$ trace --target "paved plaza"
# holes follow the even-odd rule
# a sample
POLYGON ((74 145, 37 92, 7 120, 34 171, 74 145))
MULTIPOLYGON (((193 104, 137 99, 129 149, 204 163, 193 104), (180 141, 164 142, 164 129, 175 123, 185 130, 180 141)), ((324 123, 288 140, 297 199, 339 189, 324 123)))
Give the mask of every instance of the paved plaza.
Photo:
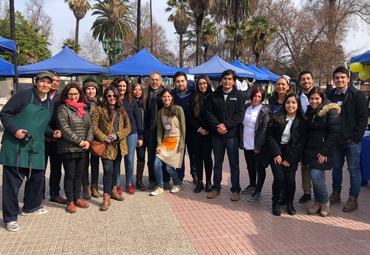
MULTIPOLYGON (((93 198, 89 200, 90 208, 86 209, 77 208, 77 213, 69 214, 62 205, 51 204, 48 197, 44 202, 49 212, 41 215, 19 216, 20 231, 12 233, 0 227, 0 254, 134 254, 273 254, 370 254, 370 186, 361 188, 361 194, 359 198, 359 210, 352 213, 346 213, 341 210, 347 199, 349 179, 348 170, 344 170, 344 184, 341 204, 332 205, 330 217, 310 216, 306 213, 313 203, 299 204, 298 199, 302 195, 300 169, 297 173, 297 189, 294 204, 298 214, 294 216, 287 215, 285 205, 279 218, 271 214, 272 176, 271 170, 267 168, 267 177, 262 193, 262 200, 255 202, 248 202, 245 195, 241 195, 241 200, 237 202, 230 201, 230 177, 227 159, 225 160, 221 195, 212 200, 207 199, 204 191, 197 194, 193 192, 195 186, 191 181, 188 158, 186 156, 186 177, 179 193, 172 194, 167 191, 163 194, 156 197, 149 196, 149 192, 138 191, 133 196, 124 192, 125 200, 121 202, 113 200, 110 208, 104 212, 98 211, 103 198, 93 198)), ((249 183, 244 157, 240 151, 241 184, 244 189, 249 183)), ((331 193, 331 173, 327 170, 327 180, 329 192, 331 193)), ((101 166, 99 190, 102 194, 102 168, 101 166)), ((23 185, 19 197, 21 203, 23 198, 23 185)), ((147 185, 147 168, 144 180, 147 185)), ((122 184, 126 178, 122 173, 122 184)), ((49 173, 47 168, 47 183, 49 173)))

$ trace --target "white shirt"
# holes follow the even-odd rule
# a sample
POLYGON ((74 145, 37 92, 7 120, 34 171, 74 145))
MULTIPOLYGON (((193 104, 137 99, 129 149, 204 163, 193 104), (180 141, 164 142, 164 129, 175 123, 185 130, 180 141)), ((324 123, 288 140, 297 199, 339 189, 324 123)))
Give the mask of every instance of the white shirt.
POLYGON ((249 150, 254 150, 254 143, 255 127, 257 118, 260 111, 262 107, 262 103, 253 109, 251 104, 248 108, 247 108, 243 122, 243 145, 244 149, 249 150))
POLYGON ((281 141, 281 145, 282 143, 283 145, 288 143, 291 136, 291 127, 294 120, 296 116, 292 117, 294 118, 289 118, 287 115, 286 120, 287 121, 289 122, 287 123, 284 131, 282 135, 281 141))
POLYGON ((302 92, 300 96, 301 104, 303 112, 306 113, 308 105, 309 105, 309 100, 307 96, 302 92))

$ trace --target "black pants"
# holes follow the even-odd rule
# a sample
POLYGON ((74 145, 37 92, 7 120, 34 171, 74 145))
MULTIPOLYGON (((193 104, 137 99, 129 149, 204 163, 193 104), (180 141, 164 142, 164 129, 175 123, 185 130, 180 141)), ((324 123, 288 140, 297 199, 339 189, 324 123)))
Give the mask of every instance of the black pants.
POLYGON ((247 165, 248 173, 251 187, 256 187, 255 191, 257 192, 261 192, 266 176, 266 170, 265 168, 261 166, 261 157, 260 153, 255 153, 254 150, 244 150, 244 154, 247 165), (256 182, 257 179, 257 184, 256 182))
MULTIPOLYGON (((45 169, 44 173, 46 173, 48 158, 50 158, 50 174, 49 181, 50 193, 50 197, 55 197, 59 196, 59 193, 61 189, 60 187, 60 183, 62 174, 62 162, 58 153, 57 152, 57 143, 55 142, 45 142, 45 169)), ((45 181, 44 179, 43 186, 43 199, 45 199, 45 181)))
POLYGON ((136 149, 137 162, 145 162, 145 154, 146 148, 144 145, 140 147, 138 147, 136 149))
MULTIPOLYGON (((23 182, 23 180, 18 176, 17 172, 16 167, 7 166, 3 166, 3 174, 2 195, 3 222, 6 223, 13 221, 17 221, 18 216, 19 212, 19 205, 18 198, 19 190, 23 182)), ((33 212, 39 210, 42 199, 42 192, 44 177, 44 170, 36 170, 34 169, 29 180, 25 184, 23 212, 33 212)), ((19 173, 23 178, 29 175, 29 168, 19 168, 19 173)))
POLYGON ((91 166, 91 184, 98 184, 99 172, 99 157, 95 156, 90 153, 87 153, 87 155, 85 159, 86 160, 85 163, 82 176, 82 185, 85 186, 90 184, 89 181, 89 162, 91 166))
POLYGON ((79 157, 81 158, 63 159, 62 160, 65 171, 64 187, 67 199, 68 202, 72 202, 80 198, 81 188, 82 179, 82 175, 86 159, 84 158, 86 157, 79 157))
POLYGON ((194 146, 195 164, 197 171, 196 171, 199 182, 203 180, 203 162, 206 175, 206 181, 211 181, 212 171, 213 162, 212 159, 212 137, 210 134, 205 136, 200 134, 201 133, 193 133, 191 139, 193 139, 193 145, 197 146, 194 146))
POLYGON ((274 202, 278 202, 280 198, 280 195, 285 185, 286 195, 286 200, 291 203, 294 199, 295 192, 296 188, 296 184, 295 180, 296 170, 292 170, 288 171, 287 172, 284 166, 278 164, 272 163, 271 166, 273 174, 274 177, 272 190, 273 194, 273 198, 272 198, 274 202))

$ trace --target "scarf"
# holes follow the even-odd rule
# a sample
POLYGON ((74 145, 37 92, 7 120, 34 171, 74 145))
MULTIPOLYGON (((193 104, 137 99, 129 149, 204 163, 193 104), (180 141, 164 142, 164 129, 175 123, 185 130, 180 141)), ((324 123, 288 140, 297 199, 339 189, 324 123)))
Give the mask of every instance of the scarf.
POLYGON ((67 99, 66 98, 65 103, 71 107, 75 108, 77 111, 79 117, 82 118, 85 113, 86 113, 84 109, 83 109, 85 105, 85 103, 83 103, 73 102, 67 99))

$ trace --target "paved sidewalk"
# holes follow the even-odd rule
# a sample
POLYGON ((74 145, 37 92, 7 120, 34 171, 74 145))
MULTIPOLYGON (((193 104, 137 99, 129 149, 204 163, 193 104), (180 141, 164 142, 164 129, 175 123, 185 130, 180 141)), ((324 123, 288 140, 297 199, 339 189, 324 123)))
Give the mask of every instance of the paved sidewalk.
MULTIPOLYGON (((362 187, 359 201, 360 210, 352 213, 345 213, 340 210, 346 201, 349 179, 348 172, 344 170, 344 184, 341 204, 332 205, 330 217, 310 216, 305 213, 313 203, 299 204, 298 199, 302 194, 300 176, 300 171, 297 172, 297 188, 295 206, 298 214, 290 217, 282 206, 282 217, 273 216, 271 212, 271 195, 272 175, 269 169, 262 194, 262 200, 257 202, 248 202, 245 195, 241 195, 241 200, 237 202, 230 201, 230 179, 228 165, 225 164, 221 195, 213 200, 206 199, 206 192, 194 194, 188 167, 186 171, 186 178, 179 193, 171 194, 167 191, 162 195, 151 197, 148 192, 137 191, 135 195, 124 194, 125 200, 121 202, 114 201, 107 212, 98 211, 103 198, 92 198, 89 209, 80 209, 74 214, 67 213, 64 206, 52 204, 46 198, 45 205, 49 213, 41 215, 19 216, 20 231, 12 233, 0 227, 0 254, 150 254, 352 254, 370 254, 370 187, 362 187)), ((240 152, 241 181, 242 189, 249 184, 244 158, 240 152)), ((328 171, 327 183, 331 184, 331 175, 328 171)), ((23 187, 18 198, 22 201, 23 187)), ((100 184, 103 173, 100 169, 100 184)), ((122 180, 126 179, 122 174, 122 180)), ((102 191, 102 185, 98 188, 102 191)))

